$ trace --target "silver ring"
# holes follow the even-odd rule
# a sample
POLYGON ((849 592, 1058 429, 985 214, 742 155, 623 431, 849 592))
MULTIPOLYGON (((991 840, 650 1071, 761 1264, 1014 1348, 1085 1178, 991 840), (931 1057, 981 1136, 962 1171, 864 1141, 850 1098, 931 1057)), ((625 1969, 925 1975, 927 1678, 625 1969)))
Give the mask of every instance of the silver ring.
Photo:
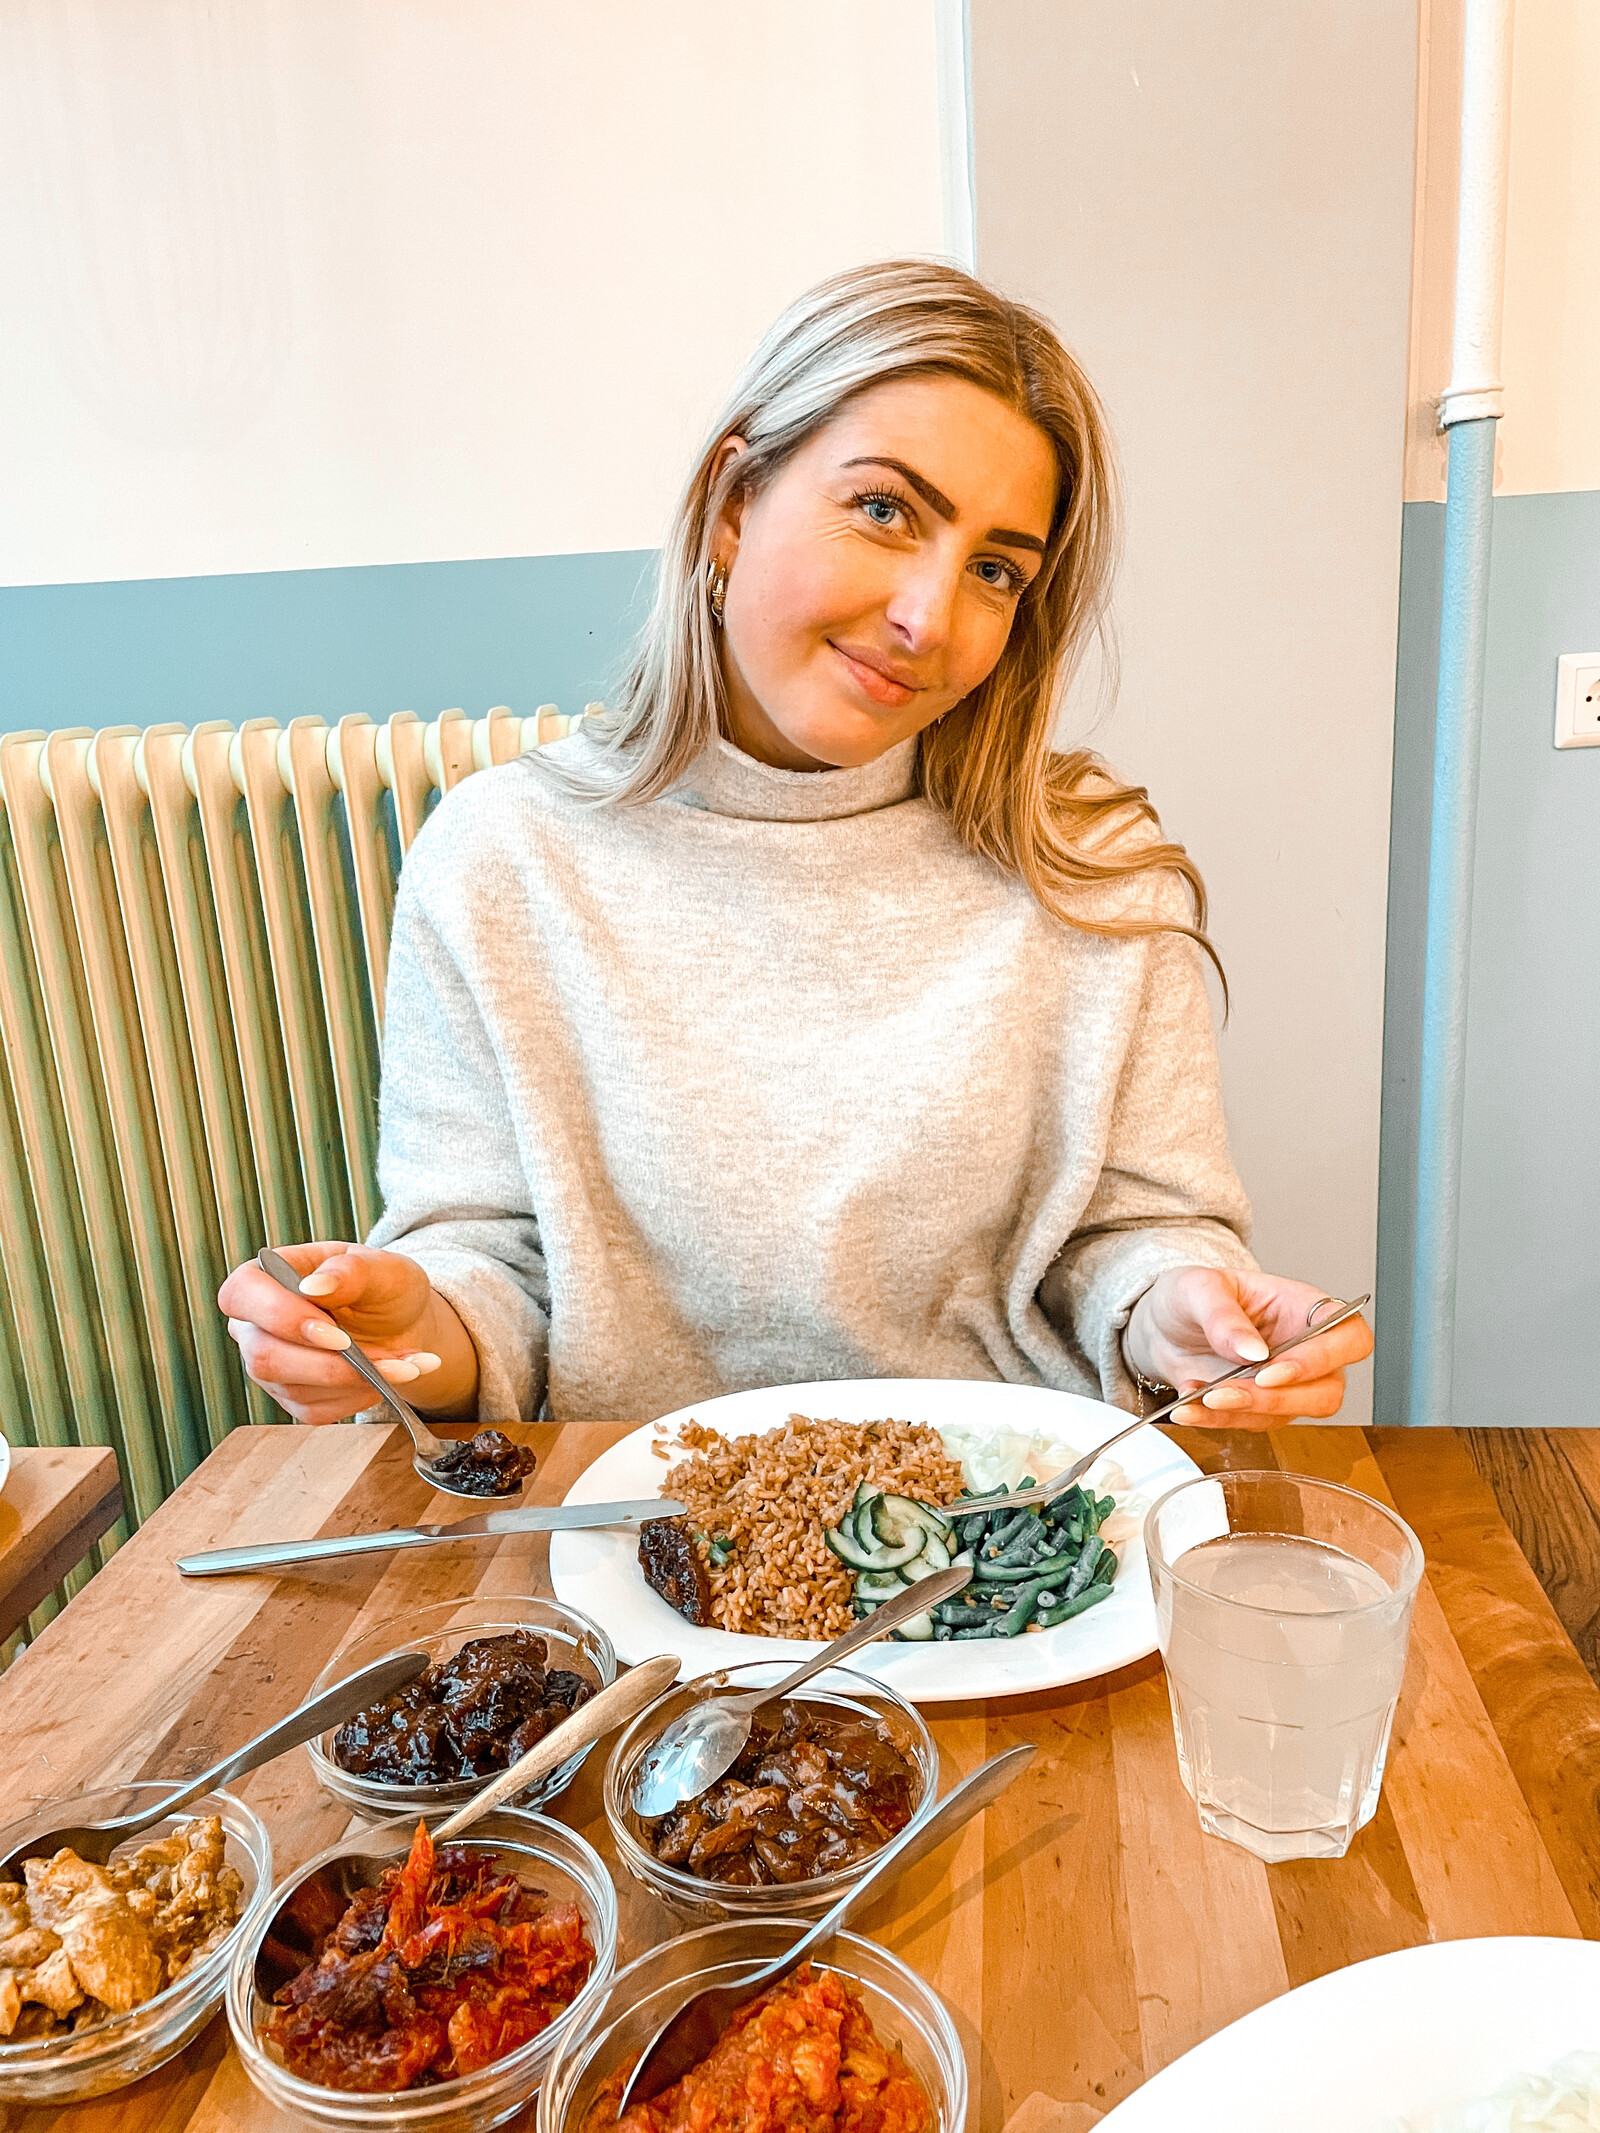
POLYGON ((1314 1327, 1317 1316, 1325 1308, 1332 1306, 1344 1308, 1344 1300, 1335 1297, 1324 1295, 1308 1310, 1305 1323, 1308 1330, 1314 1327))

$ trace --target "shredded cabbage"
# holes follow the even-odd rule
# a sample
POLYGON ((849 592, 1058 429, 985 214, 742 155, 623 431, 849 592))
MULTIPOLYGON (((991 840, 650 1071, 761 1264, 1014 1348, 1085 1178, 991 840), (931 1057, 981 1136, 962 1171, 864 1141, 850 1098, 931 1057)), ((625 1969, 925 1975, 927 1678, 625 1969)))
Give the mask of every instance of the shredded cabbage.
POLYGON ((1600 2052, 1573 2052, 1542 2074, 1525 2074, 1506 2083, 1491 2096, 1420 2119, 1395 2122, 1391 2133, 1600 2133, 1600 2052))

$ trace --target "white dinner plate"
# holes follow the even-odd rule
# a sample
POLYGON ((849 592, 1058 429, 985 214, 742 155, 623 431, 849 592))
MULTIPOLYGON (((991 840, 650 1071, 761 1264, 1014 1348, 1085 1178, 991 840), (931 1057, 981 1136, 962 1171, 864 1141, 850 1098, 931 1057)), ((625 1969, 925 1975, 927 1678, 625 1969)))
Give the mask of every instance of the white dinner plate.
POLYGON ((1576 1938, 1498 1937, 1423 1945, 1379 1956, 1320 1977, 1260 2007, 1206 2040, 1149 2080, 1100 2122, 1105 2133, 1286 2133, 1384 2133, 1406 2120, 1426 2129, 1441 2112, 1487 2097, 1516 2076, 1543 2072, 1570 2052, 1600 2050, 1600 1944, 1576 1938))
MULTIPOLYGON (((880 1642, 855 1655, 850 1665, 887 1680, 911 1702, 926 1704, 1028 1693, 1092 1679, 1144 1657, 1156 1648, 1155 1618, 1142 1535, 1144 1513, 1164 1491, 1199 1472, 1191 1460, 1153 1428, 1128 1437, 1092 1477, 1100 1494, 1113 1493, 1118 1504, 1104 1531, 1120 1562, 1110 1600, 1055 1628, 1006 1640, 917 1644, 880 1642)), ((660 1433, 694 1420, 732 1436, 769 1431, 797 1413, 855 1423, 887 1418, 1051 1437, 1079 1453, 1112 1435, 1129 1420, 1122 1411, 1080 1396, 993 1382, 877 1379, 764 1388, 707 1400, 632 1433, 592 1463, 567 1494, 568 1504, 661 1494, 667 1467, 650 1449, 660 1433)), ((649 1588, 637 1561, 637 1530, 603 1529, 553 1534, 549 1565, 556 1595, 601 1623, 626 1663, 675 1650, 687 1677, 759 1659, 799 1659, 820 1648, 817 1643, 735 1634, 690 1624, 649 1588)))

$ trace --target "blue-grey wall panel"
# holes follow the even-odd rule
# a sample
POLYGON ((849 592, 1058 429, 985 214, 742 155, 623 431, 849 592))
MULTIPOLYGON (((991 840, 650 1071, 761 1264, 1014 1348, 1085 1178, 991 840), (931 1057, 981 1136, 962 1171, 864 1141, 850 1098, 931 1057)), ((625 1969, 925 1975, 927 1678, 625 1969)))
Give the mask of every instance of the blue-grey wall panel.
POLYGON ((362 711, 379 719, 404 708, 429 716, 455 704, 477 713, 501 702, 524 714, 548 700, 571 714, 612 688, 648 596, 649 550, 0 589, 0 730, 313 714, 332 719, 362 711))
MULTIPOLYGON (((1476 864, 1453 1419, 1463 1426, 1600 1422, 1594 1343, 1600 1316, 1600 751, 1555 751, 1552 739, 1556 663, 1560 653, 1600 649, 1600 491, 1497 498, 1476 864)), ((1406 507, 1388 944, 1376 1419, 1404 1421, 1424 906, 1442 509, 1421 503, 1406 507)))

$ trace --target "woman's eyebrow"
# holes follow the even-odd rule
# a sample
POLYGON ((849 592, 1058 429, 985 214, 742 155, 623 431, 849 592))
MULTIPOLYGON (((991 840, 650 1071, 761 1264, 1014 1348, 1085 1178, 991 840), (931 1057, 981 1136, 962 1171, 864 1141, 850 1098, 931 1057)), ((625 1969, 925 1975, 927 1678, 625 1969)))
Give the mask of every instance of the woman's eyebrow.
MULTIPOLYGON (((883 466, 899 473, 924 501, 948 522, 954 521, 958 509, 943 492, 903 461, 885 455, 864 455, 844 461, 844 467, 872 465, 883 466)), ((1014 529, 993 528, 984 536, 987 540, 1043 555, 1046 543, 1039 538, 1014 529)))

